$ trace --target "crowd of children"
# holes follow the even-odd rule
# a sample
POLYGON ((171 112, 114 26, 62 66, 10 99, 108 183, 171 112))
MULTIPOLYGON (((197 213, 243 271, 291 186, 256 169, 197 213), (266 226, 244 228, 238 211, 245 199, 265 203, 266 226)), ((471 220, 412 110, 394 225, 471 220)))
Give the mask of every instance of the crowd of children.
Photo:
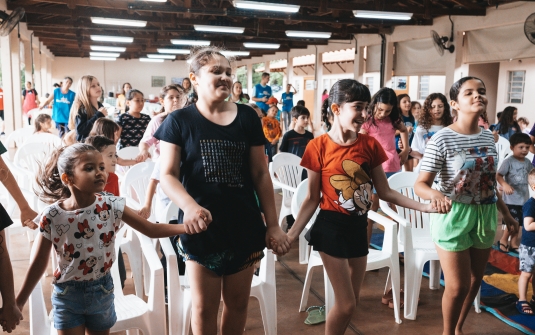
MULTIPOLYGON (((442 303, 445 335, 459 334, 478 290, 497 230, 497 211, 501 212, 506 230, 496 245, 502 252, 519 252, 520 270, 518 312, 533 315, 535 296, 528 303, 526 289, 535 269, 535 199, 529 197, 529 188, 535 190, 535 171, 526 156, 533 147, 534 129, 525 135, 526 120, 516 119, 517 109, 507 106, 493 132, 508 139, 513 153, 498 168, 494 134, 485 129, 487 100, 484 82, 476 77, 464 77, 452 85, 448 99, 442 93, 432 93, 421 104, 389 88, 382 88, 372 96, 367 86, 350 79, 339 80, 325 95, 321 108, 323 134, 315 138, 311 112, 301 101, 293 105, 294 87, 288 84, 282 98, 282 112, 272 93, 267 72, 253 90, 253 104, 248 104, 239 82, 233 82, 231 62, 215 47, 199 48, 190 59, 189 77, 181 85, 169 85, 160 90, 161 111, 151 118, 143 113, 144 93, 130 86, 124 93, 124 111, 114 123, 98 100, 102 92, 98 79, 90 75, 80 78, 68 122, 63 124, 67 145, 55 151, 38 174, 39 198, 49 205, 39 215, 30 208, 0 157, 0 179, 20 207, 23 225, 39 227, 36 256, 32 261, 19 293, 15 295, 4 230, 12 221, 0 204, 0 290, 3 302, 0 319, 3 329, 10 332, 19 324, 22 309, 45 270, 52 246, 56 251, 58 267, 54 270, 53 291, 54 327, 64 334, 108 333, 116 321, 110 268, 120 256, 115 254, 115 237, 124 222, 150 237, 176 236, 172 242, 187 264, 192 300, 192 327, 195 334, 218 332, 219 301, 224 300, 220 333, 243 333, 254 266, 264 257, 264 247, 282 256, 289 251, 318 207, 320 211, 306 238, 311 246, 319 252, 335 293, 335 302, 326 320, 326 334, 344 334, 355 311, 365 273, 372 224, 366 213, 377 210, 380 199, 399 206, 431 213, 431 236, 436 245, 447 284, 442 303), (308 178, 308 193, 290 230, 284 233, 277 223, 274 196, 265 156, 271 161, 279 150, 299 156, 308 178), (120 193, 116 165, 134 165, 151 157, 155 162, 144 204, 135 210, 127 207, 120 193), (389 188, 388 177, 401 171, 413 171, 417 165, 420 173, 413 190, 428 203, 414 201, 389 188), (156 221, 164 222, 163 211, 172 200, 180 209, 175 218, 180 224, 154 224, 148 221, 155 206, 156 221), (118 159, 116 149, 139 146, 140 152, 135 160, 118 159), (521 240, 518 234, 518 225, 523 225, 521 240)), ((34 121, 36 133, 50 133, 51 117, 41 113, 34 121)))

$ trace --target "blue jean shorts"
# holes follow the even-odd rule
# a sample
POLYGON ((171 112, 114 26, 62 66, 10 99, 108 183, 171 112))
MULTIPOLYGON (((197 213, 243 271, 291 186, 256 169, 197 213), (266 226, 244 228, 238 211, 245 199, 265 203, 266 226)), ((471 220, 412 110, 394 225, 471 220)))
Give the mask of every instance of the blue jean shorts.
POLYGON ((114 304, 114 287, 111 275, 109 273, 97 280, 91 281, 70 281, 53 285, 52 301, 54 322, 54 327, 59 330, 63 330, 77 327, 84 324, 87 329, 95 331, 104 331, 111 328, 115 323, 117 319, 114 304))

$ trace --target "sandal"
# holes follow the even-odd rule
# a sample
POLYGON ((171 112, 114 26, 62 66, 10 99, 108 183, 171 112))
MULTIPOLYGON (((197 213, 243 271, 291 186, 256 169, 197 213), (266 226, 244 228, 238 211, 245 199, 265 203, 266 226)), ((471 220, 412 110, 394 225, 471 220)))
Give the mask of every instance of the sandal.
POLYGON ((308 325, 313 325, 322 323, 326 321, 325 308, 325 306, 310 306, 306 311, 308 314, 307 318, 305 319, 304 323, 308 325))
POLYGON ((510 252, 518 254, 519 252, 519 248, 517 247, 509 247, 509 252, 510 252))
POLYGON ((517 301, 516 304, 516 308, 520 314, 527 315, 533 315, 533 311, 531 307, 527 301, 517 301))
POLYGON ((509 246, 507 245, 502 244, 500 241, 497 241, 496 244, 496 246, 498 250, 499 251, 503 253, 508 253, 509 249, 509 246), (504 251, 502 248, 502 247, 506 249, 504 251))
POLYGON ((532 295, 532 297, 530 301, 529 302, 529 303, 533 310, 534 308, 535 310, 535 295, 532 295))

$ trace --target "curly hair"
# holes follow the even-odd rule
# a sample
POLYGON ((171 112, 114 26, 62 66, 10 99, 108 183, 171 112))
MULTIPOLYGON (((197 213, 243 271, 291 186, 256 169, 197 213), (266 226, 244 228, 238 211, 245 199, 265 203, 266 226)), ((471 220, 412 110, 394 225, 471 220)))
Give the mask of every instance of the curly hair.
POLYGON ((453 123, 453 119, 451 115, 450 107, 446 97, 440 93, 433 93, 428 96, 424 102, 422 111, 419 116, 418 121, 418 125, 422 127, 427 130, 429 130, 433 124, 433 118, 431 114, 432 107, 431 106, 434 100, 440 99, 444 105, 444 110, 441 121, 441 125, 447 127, 453 123))

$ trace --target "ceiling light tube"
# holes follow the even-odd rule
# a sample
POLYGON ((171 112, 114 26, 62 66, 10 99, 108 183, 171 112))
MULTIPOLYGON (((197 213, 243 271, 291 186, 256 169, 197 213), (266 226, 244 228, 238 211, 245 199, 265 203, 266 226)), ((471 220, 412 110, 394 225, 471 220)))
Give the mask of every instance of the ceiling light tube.
POLYGON ((91 50, 96 51, 102 51, 119 52, 124 52, 126 51, 126 47, 122 47, 104 46, 92 46, 94 45, 90 46, 91 50))
POLYGON ((134 38, 132 37, 113 36, 99 35, 91 35, 90 38, 94 41, 116 42, 123 43, 129 43, 133 42, 134 38))
POLYGON ((91 19, 92 23, 97 24, 115 25, 120 26, 142 27, 146 27, 147 21, 135 20, 119 19, 109 18, 95 17, 91 17, 91 19))
POLYGON ((248 48, 267 49, 278 49, 280 48, 280 44, 270 43, 261 43, 245 42, 247 43, 243 43, 244 47, 248 48))
POLYGON ((270 11, 282 12, 291 13, 298 13, 300 6, 298 5, 291 5, 276 3, 270 3, 253 1, 239 0, 234 0, 233 3, 234 7, 241 9, 261 10, 270 11))
POLYGON ((332 34, 331 32, 323 32, 303 31, 295 31, 289 30, 285 32, 288 37, 314 38, 330 38, 332 34))
POLYGON ((90 52, 90 56, 103 57, 114 57, 116 58, 120 56, 120 53, 116 53, 102 52, 90 52))
POLYGON ((194 29, 197 31, 209 32, 226 33, 232 33, 241 34, 243 33, 245 28, 241 27, 220 26, 204 25, 194 25, 194 29))
POLYGON ((147 58, 140 58, 138 59, 142 62, 164 62, 164 59, 147 58))
POLYGON ((143 0, 141 1, 154 2, 167 2, 167 0, 143 0))
POLYGON ((208 46, 212 43, 210 41, 204 40, 188 40, 176 39, 172 39, 171 42, 172 44, 177 45, 199 46, 208 46))
POLYGON ((147 54, 147 57, 153 59, 169 59, 173 60, 177 58, 176 57, 175 55, 155 54, 147 54))
POLYGON ((373 19, 394 20, 411 20, 413 13, 395 12, 374 11, 358 10, 353 11, 355 17, 359 18, 368 19, 373 19))
POLYGON ((90 60, 107 61, 116 61, 116 58, 110 57, 102 57, 90 56, 90 60))
POLYGON ((163 48, 159 48, 156 50, 160 53, 169 54, 190 54, 190 50, 186 49, 171 49, 163 48))
POLYGON ((248 51, 234 51, 224 50, 226 51, 221 51, 221 55, 222 54, 227 57, 240 56, 249 56, 250 54, 250 52, 248 51))

